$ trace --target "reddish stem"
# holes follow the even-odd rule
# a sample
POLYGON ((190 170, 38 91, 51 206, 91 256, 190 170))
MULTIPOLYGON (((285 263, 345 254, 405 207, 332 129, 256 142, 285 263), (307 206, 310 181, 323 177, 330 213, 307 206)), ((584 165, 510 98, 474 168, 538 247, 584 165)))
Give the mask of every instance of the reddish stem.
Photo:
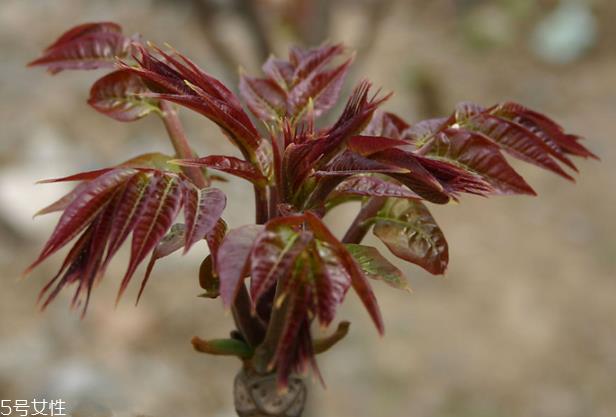
MULTIPOLYGON (((192 158, 196 157, 189 144, 177 112, 171 103, 165 101, 161 101, 162 119, 174 149, 178 158, 192 158)), ((190 178, 197 187, 202 188, 207 187, 208 182, 203 173, 198 167, 182 167, 183 172, 190 178)))

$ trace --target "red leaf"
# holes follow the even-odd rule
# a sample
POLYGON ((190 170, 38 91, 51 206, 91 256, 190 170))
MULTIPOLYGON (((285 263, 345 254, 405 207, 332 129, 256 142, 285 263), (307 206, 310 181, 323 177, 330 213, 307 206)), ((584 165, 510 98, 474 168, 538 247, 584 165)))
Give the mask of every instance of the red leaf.
POLYGON ((228 232, 221 244, 217 254, 216 269, 220 278, 220 292, 223 303, 226 308, 230 307, 234 300, 242 280, 247 274, 249 270, 249 258, 256 238, 263 228, 263 225, 246 225, 228 232))
POLYGON ((322 327, 327 327, 334 319, 337 308, 342 302, 352 282, 350 274, 345 267, 336 253, 334 248, 330 244, 322 242, 316 242, 316 248, 315 252, 316 260, 313 264, 314 283, 314 288, 316 303, 317 316, 322 327))
POLYGON ((118 59, 128 55, 132 41, 118 32, 105 30, 101 31, 86 30, 80 33, 66 34, 66 40, 60 39, 46 50, 41 57, 29 63, 28 66, 46 66, 48 71, 53 74, 69 69, 74 70, 88 70, 102 68, 112 68, 118 59))
POLYGON ((242 73, 240 77, 239 89, 242 96, 250 109, 256 117, 267 120, 275 120, 285 114, 287 109, 287 93, 274 80, 268 79, 262 79, 250 77, 242 73))
MULTIPOLYGON (((288 311, 284 326, 276 350, 273 360, 276 366, 278 385, 281 389, 288 385, 288 377, 295 366, 298 362, 297 354, 298 338, 299 331, 306 320, 307 308, 310 298, 310 290, 306 287, 302 285, 298 289, 291 297, 289 302, 288 311)), ((302 273, 308 273, 305 269, 302 273)))
MULTIPOLYGON (((595 155, 578 142, 580 138, 574 135, 566 134, 561 126, 546 116, 516 103, 508 102, 496 106, 492 112, 500 116, 510 118, 514 121, 524 126, 534 133, 549 146, 559 154, 569 154, 585 158, 592 157, 590 158, 599 159, 595 155)), ((563 162, 567 163, 573 170, 576 167, 569 161, 566 158, 563 162)))
POLYGON ((422 151, 425 155, 456 164, 484 178, 492 185, 495 194, 522 194, 537 195, 533 190, 524 180, 507 162, 501 153, 499 147, 483 136, 470 132, 453 129, 448 129, 437 135, 422 151))
POLYGON ((291 64, 295 67, 292 83, 293 86, 302 80, 308 78, 309 76, 325 66, 335 57, 341 55, 344 51, 344 47, 340 44, 336 44, 332 45, 326 45, 311 49, 291 48, 289 56, 291 64))
POLYGON ((227 232, 227 225, 223 219, 219 219, 213 229, 207 234, 205 238, 207 242, 213 261, 213 267, 217 266, 217 255, 221 244, 227 232))
POLYGON ((210 155, 205 157, 194 159, 175 160, 173 162, 183 166, 202 167, 206 167, 228 173, 258 184, 263 184, 267 179, 255 168, 254 164, 231 156, 210 155))
POLYGON ((263 72, 271 79, 275 81, 279 86, 285 90, 288 90, 293 80, 293 76, 294 68, 292 64, 285 60, 270 56, 262 67, 263 72))
POLYGON ((498 144, 506 151, 515 157, 553 172, 565 178, 573 181, 572 177, 563 170, 552 157, 556 157, 562 160, 561 156, 536 135, 525 127, 513 121, 502 118, 485 111, 479 109, 467 110, 463 108, 456 111, 456 119, 463 128, 475 131, 479 131, 498 144))
POLYGON ((433 274, 443 274, 447 266, 448 260, 448 246, 443 234, 425 205, 418 201, 402 199, 390 199, 375 219, 374 233, 390 250, 396 256, 418 265, 422 267, 433 274))
POLYGON ((367 158, 351 151, 345 151, 335 159, 327 166, 322 170, 316 172, 314 176, 345 176, 364 173, 406 173, 410 172, 405 167, 401 167, 376 160, 367 158))
POLYGON ((122 29, 121 26, 113 22, 95 22, 93 23, 87 23, 81 24, 70 29, 61 35, 55 42, 48 46, 45 50, 51 50, 60 45, 90 34, 111 32, 118 33, 122 33, 122 29))
POLYGON ((377 112, 362 134, 370 136, 380 136, 390 138, 395 138, 399 139, 404 138, 406 139, 405 134, 410 125, 401 118, 393 113, 385 112, 377 112))
POLYGON ((122 68, 132 72, 144 79, 149 88, 154 92, 146 96, 171 101, 187 107, 204 115, 220 126, 225 134, 229 136, 233 143, 237 145, 247 159, 253 160, 255 151, 258 147, 261 139, 256 129, 242 108, 236 96, 219 81, 203 71, 185 57, 179 54, 170 55, 156 48, 156 51, 163 59, 156 58, 151 50, 140 48, 141 58, 138 62, 138 67, 123 65, 122 68))
POLYGON ((380 136, 353 136, 347 140, 347 147, 351 150, 363 156, 369 156, 375 153, 392 148, 408 146, 409 145, 408 141, 380 136))
POLYGON ((455 121, 453 116, 449 118, 444 117, 442 118, 435 118, 422 121, 412 125, 406 132, 405 137, 418 147, 422 146, 431 139, 439 132, 455 121))
POLYGON ((198 241, 206 237, 209 232, 213 229, 220 218, 226 205, 226 196, 221 190, 214 188, 199 189, 195 186, 189 183, 184 183, 184 204, 186 228, 184 253, 188 252, 191 246, 198 241))
POLYGON ((320 219, 310 212, 306 212, 306 218, 312 230, 317 238, 328 243, 351 278, 351 284, 370 315, 380 334, 384 333, 384 327, 381 315, 376 298, 366 278, 353 258, 346 248, 329 230, 321 221, 320 219))
POLYGON ((149 91, 141 79, 132 72, 125 70, 118 70, 107 75, 95 82, 90 91, 90 96, 88 103, 98 111, 114 119, 125 122, 137 120, 145 116, 154 111, 159 111, 158 101, 139 96, 149 91))
POLYGON ((95 179, 90 182, 79 195, 75 197, 65 210, 51 236, 45 245, 39 256, 35 261, 26 271, 26 274, 48 257, 64 246, 86 227, 106 206, 111 200, 116 191, 116 187, 120 184, 136 174, 138 171, 131 169, 117 169, 106 173, 95 179))
POLYGON ((312 76, 303 79, 296 84, 289 94, 288 101, 291 116, 297 116, 305 112, 310 101, 312 101, 314 116, 318 117, 327 111, 335 105, 337 101, 346 75, 349 67, 352 61, 348 59, 346 62, 332 70, 316 73, 312 76))
POLYGON ((133 230, 143 208, 145 198, 152 185, 152 178, 153 174, 149 173, 140 172, 125 183, 122 189, 119 190, 120 196, 119 200, 114 209, 114 220, 109 239, 109 244, 106 256, 102 268, 105 269, 113 257, 117 252, 128 236, 133 230))
POLYGON ((255 307, 262 295, 266 293, 275 283, 288 276, 292 272, 294 263, 301 252, 305 249, 307 245, 312 239, 312 234, 308 232, 295 233, 291 230, 287 228, 277 228, 275 223, 271 223, 265 226, 265 230, 255 240, 253 249, 251 253, 251 294, 255 307))
POLYGON ((153 251, 149 262, 137 297, 136 304, 138 303, 141 297, 155 264, 158 260, 175 252, 183 246, 185 241, 186 227, 184 224, 179 223, 172 226, 166 235, 162 238, 153 251))
POLYGON ((87 187, 88 183, 83 181, 82 183, 78 184, 75 188, 65 195, 53 203, 39 210, 35 213, 33 217, 48 214, 53 212, 62 211, 87 187))
POLYGON ((372 155, 373 160, 406 170, 406 173, 398 174, 388 174, 410 188, 414 192, 426 200, 439 204, 444 204, 448 202, 450 198, 440 181, 420 162, 421 156, 395 148, 391 148, 372 155))
POLYGON ((134 273, 139 265, 151 250, 155 248, 172 224, 181 206, 181 190, 179 177, 168 175, 157 175, 152 179, 153 189, 144 197, 143 207, 134 226, 131 248, 131 256, 127 271, 121 283, 117 299, 121 297, 134 273))
POLYGON ((342 182, 334 191, 334 197, 340 195, 355 195, 366 196, 420 199, 421 197, 407 188, 391 181, 387 181, 374 176, 366 176, 365 175, 352 177, 342 182))

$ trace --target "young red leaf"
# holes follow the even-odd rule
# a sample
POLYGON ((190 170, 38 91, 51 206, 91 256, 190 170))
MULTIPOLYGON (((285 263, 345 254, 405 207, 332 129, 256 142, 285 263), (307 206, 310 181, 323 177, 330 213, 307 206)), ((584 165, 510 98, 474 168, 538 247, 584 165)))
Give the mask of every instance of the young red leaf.
POLYGON ((217 263, 217 257, 218 251, 223 240, 227 232, 227 224, 222 218, 217 221, 215 226, 209 231, 205 237, 211 254, 214 261, 213 266, 215 267, 217 263))
POLYGON ((103 269, 107 268, 106 267, 133 230, 138 219, 142 212, 145 199, 153 187, 152 182, 154 173, 140 172, 126 182, 123 187, 119 191, 120 195, 118 203, 114 206, 114 220, 109 239, 109 244, 106 257, 103 263, 103 269))
POLYGON ((56 42, 46 49, 42 56, 27 65, 32 66, 46 66, 48 71, 53 74, 57 73, 63 70, 88 70, 102 68, 110 68, 114 66, 118 58, 122 58, 128 55, 132 40, 126 37, 112 24, 102 23, 104 24, 94 24, 88 28, 84 27, 77 27, 61 36, 56 42))
POLYGON ((290 115, 294 117, 304 114, 308 107, 309 103, 312 103, 312 108, 315 117, 318 117, 334 106, 337 101, 346 75, 352 60, 347 60, 346 62, 335 68, 329 71, 320 72, 299 81, 289 93, 288 102, 290 115))
POLYGON ((432 274, 443 274, 447 266, 448 260, 448 245, 442 232, 425 205, 421 202, 405 199, 389 199, 385 206, 374 220, 375 222, 373 232, 391 251, 396 256, 418 265, 422 267, 432 274))
POLYGON ((363 196, 386 197, 406 198, 415 199, 421 199, 421 197, 407 188, 395 182, 385 180, 375 176, 358 175, 350 178, 344 181, 337 186, 330 198, 336 198, 342 195, 354 195, 363 196))
POLYGON ((501 153, 500 148, 484 136, 470 132, 454 129, 447 129, 437 135, 421 150, 424 155, 456 164, 469 171, 481 176, 489 182, 493 189, 495 194, 523 194, 536 195, 532 188, 523 179, 508 163, 501 153))
POLYGON ((409 142, 404 140, 387 137, 377 136, 353 136, 347 140, 347 147, 351 150, 363 156, 369 156, 378 152, 392 148, 409 146, 409 142))
POLYGON ((312 234, 308 232, 296 233, 285 227, 278 228, 275 223, 266 225, 264 230, 257 238, 254 243, 254 247, 251 253, 251 285, 250 289, 254 307, 258 303, 260 298, 277 282, 291 274, 296 259, 312 239, 312 234))
POLYGON ((153 251, 140 287, 136 302, 137 305, 141 297, 155 264, 158 260, 175 252, 183 246, 185 242, 186 226, 183 224, 179 223, 173 225, 169 230, 166 235, 162 238, 153 251))
POLYGON ((103 77, 94 83, 90 91, 90 96, 88 103, 99 112, 117 120, 125 122, 137 120, 147 115, 152 112, 160 112, 159 105, 157 100, 147 98, 142 95, 149 91, 144 82, 132 72, 125 70, 117 70, 103 77))
POLYGON ((347 176, 356 174, 371 173, 398 173, 405 174, 410 172, 406 167, 402 167, 387 163, 388 161, 382 162, 378 160, 365 157, 351 151, 345 151, 334 159, 331 163, 321 169, 313 174, 318 177, 323 176, 347 176))
POLYGON ((65 32, 52 44, 45 48, 46 51, 54 48, 60 45, 90 34, 111 32, 116 33, 122 33, 122 29, 120 25, 114 22, 94 22, 90 23, 86 23, 78 25, 65 32))
POLYGON ((306 212, 306 219, 312 230, 317 238, 329 244, 333 252, 350 277, 352 286, 367 310, 380 334, 384 334, 384 327, 378 303, 369 283, 361 270, 351 255, 346 248, 331 232, 322 222, 320 219, 310 212, 306 212))
POLYGON ((113 196, 117 190, 117 186, 136 174, 137 171, 133 169, 118 169, 106 173, 91 181, 83 190, 66 208, 51 236, 45 245, 39 256, 35 261, 27 270, 26 273, 30 271, 48 257, 64 246, 85 228, 106 206, 111 201, 113 196))
POLYGON ((144 198, 143 207, 134 227, 131 249, 131 256, 126 273, 122 281, 118 295, 118 300, 122 295, 137 268, 151 250, 155 248, 172 224, 181 206, 181 189, 179 177, 168 175, 160 175, 153 179, 153 190, 144 198))
POLYGON ((395 148, 391 148, 372 155, 370 159, 406 170, 406 172, 398 174, 388 174, 405 185, 418 195, 427 200, 439 204, 444 204, 448 202, 450 197, 439 180, 419 161, 420 156, 395 148))
POLYGON ((372 119, 362 134, 369 136, 379 136, 389 138, 402 138, 406 139, 406 131, 409 129, 410 125, 397 115, 389 112, 377 112, 372 119))
POLYGON ((254 78, 241 73, 240 76, 239 90, 248 107, 256 117, 266 120, 276 120, 285 114, 287 110, 287 93, 275 80, 254 78))
MULTIPOLYGON (((599 158, 579 143, 580 137, 575 135, 566 134, 561 126, 546 116, 542 114, 527 108, 517 103, 507 102, 502 104, 495 106, 491 112, 497 115, 508 118, 524 126, 535 134, 551 148, 561 155, 568 154, 585 158, 592 158, 597 159, 599 158)), ((575 170, 575 166, 570 162, 565 161, 570 167, 575 170)))
POLYGON ((334 319, 337 308, 343 301, 346 294, 352 283, 350 274, 330 244, 318 240, 315 244, 315 259, 313 260, 311 276, 314 283, 314 292, 316 300, 316 314, 320 323, 323 328, 328 326, 334 319))
POLYGON ((291 84, 295 85, 303 79, 307 78, 328 64, 331 60, 340 55, 344 52, 344 47, 340 44, 336 44, 330 45, 326 44, 312 49, 303 49, 296 47, 290 48, 289 59, 294 68, 294 72, 291 84))
MULTIPOLYGON (((272 363, 276 367, 278 387, 284 389, 288 384, 288 377, 294 369, 294 366, 299 365, 297 345, 298 347, 300 329, 307 319, 307 308, 310 298, 310 291, 307 287, 300 285, 295 293, 291 295, 288 304, 288 311, 276 350, 272 363)), ((301 273, 305 274, 309 272, 306 268, 301 273)))
POLYGON ((446 117, 429 119, 421 121, 410 126, 404 136, 409 139, 416 147, 420 148, 436 135, 438 133, 455 122, 455 118, 453 116, 448 118, 446 117))
POLYGON ((525 127, 513 121, 498 116, 478 106, 463 102, 456 110, 455 116, 459 125, 466 129, 481 132, 500 146, 512 156, 551 171, 573 182, 573 177, 566 173, 553 158, 556 158, 568 164, 572 163, 557 151, 553 149, 538 136, 525 127))
POLYGON ((140 48, 141 57, 138 61, 138 67, 123 65, 123 68, 134 73, 145 81, 148 88, 155 93, 148 93, 149 97, 171 101, 187 107, 204 115, 217 124, 234 144, 238 146, 247 159, 254 161, 254 154, 261 141, 259 134, 247 115, 242 108, 236 96, 219 81, 203 71, 185 57, 179 54, 170 55, 160 50, 156 49, 161 58, 156 57, 153 52, 145 48, 140 48))
POLYGON ((219 220, 226 205, 226 196, 221 190, 214 188, 199 189, 192 184, 184 183, 184 208, 186 227, 184 253, 188 252, 191 246, 198 241, 206 237, 209 232, 215 227, 218 220, 219 220))
POLYGON ((280 87, 286 91, 288 91, 293 81, 294 66, 290 62, 271 56, 270 56, 262 66, 262 70, 266 76, 277 83, 280 87))
POLYGON ((34 217, 51 213, 53 212, 62 211, 88 186, 88 182, 83 182, 78 184, 75 188, 65 195, 51 204, 37 211, 33 216, 34 217))
POLYGON ((247 275, 250 269, 249 260, 256 238, 263 229, 263 225, 246 225, 229 231, 223 240, 219 248, 217 255, 216 267, 220 280, 220 291, 224 306, 228 309, 233 302, 238 291, 239 285, 243 285, 242 279, 247 275))
POLYGON ((257 184, 263 185, 267 180, 259 170, 252 163, 230 156, 210 155, 205 157, 193 159, 174 160, 173 162, 181 166, 202 167, 206 167, 240 177, 257 184))

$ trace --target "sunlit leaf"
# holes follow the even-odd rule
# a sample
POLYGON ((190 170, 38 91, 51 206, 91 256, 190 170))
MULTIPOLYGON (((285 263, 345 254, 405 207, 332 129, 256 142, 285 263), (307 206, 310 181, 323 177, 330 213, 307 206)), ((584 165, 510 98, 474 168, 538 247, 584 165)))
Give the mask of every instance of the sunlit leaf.
POLYGON ((535 195, 534 191, 524 180, 508 163, 500 151, 499 147, 482 135, 475 134, 471 132, 449 129, 435 136, 433 140, 427 145, 423 153, 428 156, 456 164, 486 179, 492 187, 495 194, 526 194, 535 195))
POLYGON ((50 73, 54 74, 64 70, 84 70, 113 67, 117 59, 128 55, 132 40, 121 33, 121 28, 115 23, 104 22, 81 25, 66 32, 45 50, 42 56, 27 65, 32 66, 45 66, 50 73))
POLYGON ((206 167, 240 177, 257 184, 263 184, 266 180, 262 173, 258 171, 252 163, 230 156, 210 155, 202 158, 190 159, 176 160, 173 162, 183 166, 206 167))
POLYGON ((215 227, 217 222, 221 216, 223 211, 226 206, 226 196, 222 191, 216 188, 210 188, 200 189, 191 184, 184 187, 184 213, 186 225, 185 242, 185 253, 190 249, 193 244, 205 238, 210 231, 215 227))
POLYGON ((395 255, 410 262, 417 264, 433 274, 443 274, 447 266, 448 260, 448 245, 441 230, 424 204, 418 201, 403 199, 389 199, 385 206, 374 220, 374 233, 391 251, 395 255))
POLYGON ((389 261, 374 247, 357 244, 345 244, 347 248, 367 277, 377 280, 382 280, 387 284, 395 288, 410 291, 410 287, 407 279, 401 271, 389 261))
POLYGON ((120 121, 124 122, 137 120, 151 113, 160 111, 157 100, 143 97, 143 94, 149 91, 141 79, 133 73, 125 70, 118 70, 107 75, 95 82, 90 91, 90 96, 88 103, 99 112, 120 121))

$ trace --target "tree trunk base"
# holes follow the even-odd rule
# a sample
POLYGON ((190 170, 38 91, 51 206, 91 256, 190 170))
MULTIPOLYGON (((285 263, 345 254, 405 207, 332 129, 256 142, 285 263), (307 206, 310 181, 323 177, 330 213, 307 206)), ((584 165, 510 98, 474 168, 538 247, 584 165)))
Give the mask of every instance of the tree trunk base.
POLYGON ((237 375, 234 382, 234 402, 236 411, 240 417, 298 417, 302 414, 306 400, 307 390, 303 380, 296 376, 290 376, 287 392, 280 392, 277 387, 275 374, 259 375, 253 371, 242 369, 237 375))

